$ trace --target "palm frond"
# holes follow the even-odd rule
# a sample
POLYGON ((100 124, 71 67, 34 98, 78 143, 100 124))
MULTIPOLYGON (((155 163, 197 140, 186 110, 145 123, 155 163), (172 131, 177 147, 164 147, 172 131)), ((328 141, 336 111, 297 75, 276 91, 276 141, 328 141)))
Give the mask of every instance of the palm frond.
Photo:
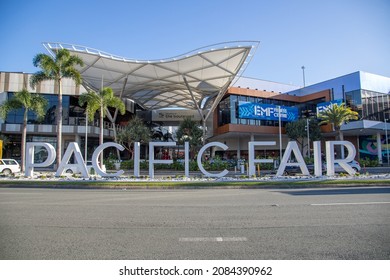
POLYGON ((88 119, 91 121, 93 121, 94 116, 97 110, 98 111, 101 107, 101 100, 99 96, 96 92, 92 91, 90 91, 80 95, 79 100, 79 104, 80 106, 84 106, 85 103, 86 105, 86 110, 88 115, 88 119))
POLYGON ((62 71, 62 76, 68 78, 70 78, 74 80, 76 84, 77 85, 81 84, 82 80, 81 73, 80 75, 79 71, 72 67, 69 67, 62 71))
POLYGON ((43 118, 44 117, 46 113, 46 109, 48 104, 48 101, 42 96, 38 94, 32 94, 31 99, 31 110, 35 112, 39 120, 43 118))
POLYGON ((44 54, 39 54, 34 57, 33 62, 34 66, 37 67, 41 68, 44 73, 48 76, 53 76, 58 75, 59 71, 59 68, 55 61, 51 56, 44 54))
POLYGON ((70 55, 66 61, 64 61, 63 67, 65 68, 72 67, 72 69, 75 65, 84 66, 84 63, 82 59, 76 55, 70 55))
POLYGON ((344 102, 340 105, 336 104, 332 104, 328 109, 319 114, 319 118, 322 120, 319 123, 319 125, 326 124, 333 124, 336 130, 340 129, 341 125, 352 120, 357 120, 358 118, 358 113, 345 106, 344 102))
POLYGON ((43 71, 38 71, 30 77, 30 85, 34 90, 36 86, 36 85, 42 82, 43 81, 52 79, 54 79, 49 76, 43 71))

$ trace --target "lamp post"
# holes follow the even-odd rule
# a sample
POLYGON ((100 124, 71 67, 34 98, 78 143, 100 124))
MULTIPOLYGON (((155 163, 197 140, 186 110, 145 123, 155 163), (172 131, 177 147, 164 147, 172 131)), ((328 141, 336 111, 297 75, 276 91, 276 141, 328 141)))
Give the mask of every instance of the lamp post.
POLYGON ((310 139, 309 124, 309 119, 307 116, 306 120, 307 122, 306 126, 307 130, 307 134, 308 150, 308 158, 310 158, 310 139))
POLYGON ((310 110, 306 110, 302 112, 305 116, 306 118, 306 126, 307 138, 308 152, 307 150, 308 158, 310 158, 310 129, 309 120, 310 122, 309 118, 312 111, 310 110))
POLYGON ((86 116, 85 131, 85 150, 84 161, 86 164, 87 160, 87 146, 88 130, 88 115, 86 112, 86 116))
POLYGON ((303 87, 305 87, 305 66, 302 66, 301 68, 303 72, 303 87))
POLYGON ((389 153, 388 144, 388 140, 387 125, 387 120, 388 119, 384 118, 385 126, 385 130, 386 142, 386 146, 387 162, 388 166, 390 165, 389 160, 389 153))

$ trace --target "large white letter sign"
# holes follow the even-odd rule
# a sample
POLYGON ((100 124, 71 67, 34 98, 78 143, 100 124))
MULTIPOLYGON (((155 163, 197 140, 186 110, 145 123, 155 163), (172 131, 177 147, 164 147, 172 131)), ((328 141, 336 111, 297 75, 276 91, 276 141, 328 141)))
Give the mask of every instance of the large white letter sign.
POLYGON ((173 163, 173 160, 155 160, 154 157, 154 147, 157 146, 176 146, 176 142, 149 142, 149 176, 152 180, 154 177, 154 164, 156 163, 165 164, 169 164, 173 163))
POLYGON ((140 177, 140 142, 135 142, 134 145, 134 176, 136 177, 140 177))
POLYGON ((185 177, 189 178, 189 142, 184 142, 185 152, 184 150, 184 155, 185 171, 185 177))
POLYGON ((88 172, 85 164, 79 147, 77 143, 75 142, 70 142, 68 146, 61 162, 59 166, 55 175, 57 177, 61 176, 64 170, 66 170, 69 168, 75 167, 81 172, 81 176, 84 178, 88 178, 88 172), (75 157, 75 164, 70 164, 68 163, 73 153, 74 153, 75 157))
POLYGON ((272 146, 276 145, 276 142, 274 141, 267 141, 269 142, 263 141, 256 141, 252 142, 249 142, 248 145, 248 150, 249 172, 249 176, 251 176, 255 175, 255 163, 273 163, 273 159, 255 159, 255 151, 254 147, 257 146, 272 146))
POLYGON ((104 143, 97 148, 94 152, 92 156, 92 164, 97 174, 103 177, 116 177, 121 175, 125 172, 122 170, 117 171, 119 172, 113 173, 109 173, 109 174, 103 171, 100 167, 98 163, 98 160, 100 155, 103 151, 105 149, 108 147, 114 147, 122 151, 124 150, 124 147, 122 145, 112 142, 106 142, 108 143, 104 143))
POLYGON ((26 143, 26 159, 25 176, 29 177, 33 176, 34 167, 46 167, 50 165, 54 162, 56 157, 56 153, 55 149, 52 145, 48 143, 38 142, 30 142, 26 143), (40 163, 34 163, 34 158, 35 146, 37 146, 44 147, 47 151, 48 155, 46 160, 44 162, 40 163))
POLYGON ((297 141, 290 141, 287 146, 281 162, 277 172, 275 176, 282 176, 285 170, 286 165, 287 166, 299 166, 302 172, 302 174, 307 176, 310 175, 301 153, 296 142, 297 141), (293 152, 297 161, 297 162, 292 163, 288 163, 289 157, 290 159, 291 152, 293 152))
POLYGON ((347 141, 326 141, 326 150, 327 172, 327 176, 333 176, 335 173, 334 168, 334 164, 337 163, 347 171, 350 175, 354 175, 356 173, 348 163, 355 159, 356 154, 356 150, 354 146, 351 142, 347 141), (337 161, 334 157, 334 147, 335 145, 339 145, 343 146, 340 148, 346 147, 348 151, 348 156, 344 159, 337 159, 337 161))
POLYGON ((317 176, 322 176, 322 167, 321 148, 321 142, 319 141, 315 141, 314 140, 313 145, 314 169, 314 175, 317 176))
POLYGON ((228 146, 222 143, 218 142, 212 142, 207 144, 201 148, 198 154, 197 161, 198 166, 200 170, 205 176, 210 177, 222 177, 228 174, 228 170, 226 170, 226 169, 219 173, 210 173, 205 170, 202 164, 201 159, 202 161, 202 156, 206 149, 212 146, 216 146, 222 148, 223 150, 227 150, 228 148, 228 146))

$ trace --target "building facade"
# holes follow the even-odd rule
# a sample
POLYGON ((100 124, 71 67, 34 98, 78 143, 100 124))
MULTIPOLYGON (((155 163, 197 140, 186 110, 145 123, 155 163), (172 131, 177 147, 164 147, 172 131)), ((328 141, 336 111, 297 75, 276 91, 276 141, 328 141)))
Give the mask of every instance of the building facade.
MULTIPOLYGON (((145 62, 131 61, 83 48, 73 50, 87 59, 86 66, 80 70, 84 81, 83 85, 76 86, 72 80, 65 79, 63 85, 63 143, 64 151, 70 142, 78 142, 82 150, 87 146, 87 158, 91 156, 94 149, 98 144, 99 123, 97 119, 91 124, 86 123, 85 108, 78 105, 78 96, 89 89, 94 89, 92 82, 101 75, 101 71, 113 80, 106 80, 104 86, 111 86, 117 96, 121 97, 126 105, 126 115, 118 117, 114 125, 119 129, 135 114, 143 118, 147 123, 156 125, 172 133, 174 140, 174 129, 184 117, 190 117, 206 128, 204 136, 208 142, 217 141, 224 143, 230 148, 226 151, 213 149, 210 155, 230 159, 248 158, 248 141, 274 141, 276 145, 257 147, 257 155, 264 157, 279 157, 289 141, 285 128, 288 123, 304 118, 307 112, 315 113, 332 103, 344 103, 359 114, 359 120, 343 125, 341 129, 344 139, 353 143, 358 151, 357 158, 376 158, 383 163, 389 163, 389 145, 387 135, 387 124, 390 119, 390 78, 364 72, 357 72, 301 88, 291 85, 237 76, 252 47, 246 46, 203 51, 177 58, 155 62, 145 62), (100 65, 100 60, 105 61, 100 65)), ((0 72, 0 104, 12 97, 14 93, 25 88, 32 92, 42 94, 48 101, 49 105, 44 119, 39 121, 32 112, 28 118, 27 141, 38 142, 46 142, 56 146, 56 119, 55 112, 57 101, 56 83, 47 80, 33 89, 29 85, 30 74, 24 73, 0 72)), ((5 119, 0 119, 1 134, 7 137, 8 141, 3 157, 20 159, 21 129, 23 110, 9 112, 5 119)), ((113 137, 113 124, 105 120, 104 141, 111 141, 113 137)), ((321 127, 324 140, 334 140, 335 134, 330 125, 321 127)))
MULTIPOLYGON (((56 84, 52 81, 45 81, 40 84, 34 89, 30 87, 29 80, 32 74, 24 73, 0 72, 0 105, 6 100, 12 98, 13 94, 25 88, 32 93, 37 93, 43 96, 48 102, 46 113, 42 120, 38 120, 36 115, 30 111, 28 115, 27 134, 27 142, 44 142, 49 143, 56 147, 57 143, 56 132, 56 107, 58 103, 57 88, 56 84)), ((78 105, 78 99, 79 95, 88 91, 81 85, 75 85, 74 81, 67 79, 63 79, 63 133, 62 146, 65 150, 70 142, 77 142, 83 152, 87 146, 87 156, 91 157, 94 150, 99 144, 99 128, 100 128, 98 116, 92 121, 86 123, 85 108, 78 105)), ((24 110, 20 109, 9 112, 5 119, 0 119, 1 134, 7 138, 7 144, 4 146, 3 157, 8 158, 20 159, 21 141, 21 135, 24 110)), ((120 126, 125 124, 130 117, 135 114, 135 104, 128 100, 124 100, 126 105, 126 114, 119 117, 115 125, 119 128, 120 126)), ((105 141, 112 141, 113 135, 112 123, 107 119, 104 120, 104 135, 105 141)))

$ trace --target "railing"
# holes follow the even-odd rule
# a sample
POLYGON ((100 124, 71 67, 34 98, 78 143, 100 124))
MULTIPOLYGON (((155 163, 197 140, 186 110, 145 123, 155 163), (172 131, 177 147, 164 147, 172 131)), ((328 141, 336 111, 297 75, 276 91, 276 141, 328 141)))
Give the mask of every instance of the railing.
MULTIPOLYGON (((85 126, 85 117, 69 117, 69 125, 81 126, 85 126)), ((120 131, 124 129, 124 126, 118 124, 114 124, 114 125, 110 122, 103 121, 103 128, 106 129, 113 130, 113 126, 115 125, 117 131, 120 131)), ((94 120, 94 122, 88 122, 88 126, 91 126, 100 127, 99 122, 99 120, 94 120)))

